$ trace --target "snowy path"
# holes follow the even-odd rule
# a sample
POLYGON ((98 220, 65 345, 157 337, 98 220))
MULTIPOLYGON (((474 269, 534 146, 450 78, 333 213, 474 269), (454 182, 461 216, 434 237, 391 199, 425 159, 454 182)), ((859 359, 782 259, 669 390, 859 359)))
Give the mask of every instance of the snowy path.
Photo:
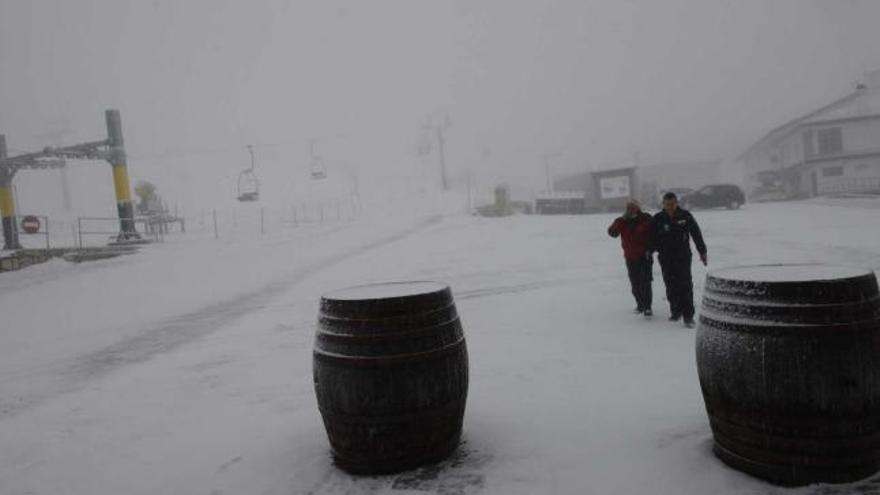
MULTIPOLYGON (((14 397, 0 396, 0 416, 9 416, 51 397, 79 389, 86 383, 126 365, 146 361, 158 354, 169 352, 177 347, 193 341, 259 308, 268 300, 324 267, 338 263, 348 257, 377 248, 405 237, 440 220, 439 215, 419 220, 412 226, 382 238, 365 242, 360 239, 345 239, 349 244, 341 243, 341 250, 276 274, 272 283, 233 296, 187 313, 162 320, 151 326, 141 329, 118 341, 108 341, 109 345, 59 359, 41 372, 24 374, 20 384, 27 388, 27 392, 14 397)), ((342 228, 332 227, 316 233, 318 238, 330 235, 329 240, 342 228)), ((115 329, 105 335, 112 340, 127 333, 122 329, 115 329)), ((46 282, 46 272, 29 279, 31 283, 46 282)), ((93 347, 104 342, 92 341, 93 347)), ((8 375, 3 381, 11 381, 8 375)), ((19 371, 15 376, 23 376, 19 371)))
MULTIPOLYGON (((0 494, 200 493, 205 494, 448 494, 494 493, 809 494, 880 493, 878 483, 787 490, 773 487, 723 467, 709 452, 711 438, 697 382, 691 331, 667 321, 659 273, 655 278, 655 321, 633 317, 619 245, 604 234, 610 215, 578 217, 447 218, 418 229, 343 229, 312 245, 305 239, 269 239, 241 246, 173 245, 80 272, 56 263, 23 279, 0 279, 0 307, 19 329, 2 333, 0 396, 5 403, 22 392, 43 391, 39 399, 0 418, 0 494), (311 384, 311 343, 319 293, 346 285, 395 279, 438 279, 452 285, 469 344, 471 383, 462 449, 446 463, 394 476, 363 478, 350 477, 332 467, 311 384), (29 300, 70 293, 69 281, 133 276, 178 292, 173 301, 156 294, 138 294, 138 300, 153 297, 153 312, 69 317, 60 309, 35 317, 42 328, 14 309, 29 300), (167 262, 167 253, 187 257, 187 278, 152 277, 149 271, 167 262), (235 288, 212 272, 219 266, 233 266, 245 257, 258 260, 255 266, 234 276, 235 288), (65 385, 29 381, 29 377, 59 376, 45 371, 61 361, 65 385), (28 340, 23 335, 41 328, 52 334, 28 340), (84 333, 78 346, 67 332, 84 333), (119 319, 133 321, 130 330, 119 319)), ((869 227, 870 209, 791 203, 752 205, 740 211, 695 212, 706 234, 712 268, 759 262, 838 261, 880 269, 880 233, 869 227)), ((93 289, 76 296, 79 303, 101 301, 114 295, 93 289)), ((695 265, 696 296, 700 295, 705 268, 695 265)))

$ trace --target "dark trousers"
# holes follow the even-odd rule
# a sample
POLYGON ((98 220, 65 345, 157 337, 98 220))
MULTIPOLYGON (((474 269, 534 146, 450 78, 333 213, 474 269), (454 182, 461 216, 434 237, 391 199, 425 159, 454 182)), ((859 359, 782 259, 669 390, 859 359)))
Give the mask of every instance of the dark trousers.
POLYGON ((668 301, 670 306, 670 311, 673 316, 682 316, 686 319, 693 319, 695 312, 693 301, 693 286, 691 270, 691 256, 685 258, 667 259, 660 258, 660 263, 668 301))
POLYGON ((643 257, 638 260, 633 261, 626 260, 627 271, 631 285, 632 293, 636 301, 638 310, 643 311, 652 307, 652 268, 653 262, 651 258, 643 257))

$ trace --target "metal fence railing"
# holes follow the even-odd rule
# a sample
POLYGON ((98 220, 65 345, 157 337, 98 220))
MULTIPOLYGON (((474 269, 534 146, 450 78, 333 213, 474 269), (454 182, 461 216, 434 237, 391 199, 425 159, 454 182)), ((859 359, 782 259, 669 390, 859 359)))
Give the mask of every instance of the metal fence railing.
MULTIPOLYGON (((101 236, 105 236, 111 240, 115 239, 119 234, 119 218, 109 217, 77 217, 77 244, 79 248, 83 248, 88 237, 101 236)), ((136 217, 134 220, 136 226, 141 225, 139 233, 158 242, 164 241, 164 236, 163 229, 159 228, 151 228, 147 226, 158 224, 160 222, 153 217, 136 217)))
POLYGON ((228 208, 202 210, 200 215, 192 219, 193 232, 202 232, 212 235, 215 239, 226 238, 246 238, 269 235, 306 225, 332 224, 350 222, 362 215, 363 207, 357 197, 336 200, 293 204, 286 206, 270 206, 250 205, 228 208))
POLYGON ((842 177, 834 179, 825 179, 818 184, 818 194, 832 194, 863 193, 880 192, 880 177, 842 177))

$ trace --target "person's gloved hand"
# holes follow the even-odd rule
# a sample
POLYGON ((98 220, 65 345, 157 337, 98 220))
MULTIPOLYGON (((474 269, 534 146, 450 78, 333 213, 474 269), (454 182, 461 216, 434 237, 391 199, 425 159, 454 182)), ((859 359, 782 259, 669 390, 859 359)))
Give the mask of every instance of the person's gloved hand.
POLYGON ((707 266, 707 253, 700 253, 700 259, 704 266, 707 266))

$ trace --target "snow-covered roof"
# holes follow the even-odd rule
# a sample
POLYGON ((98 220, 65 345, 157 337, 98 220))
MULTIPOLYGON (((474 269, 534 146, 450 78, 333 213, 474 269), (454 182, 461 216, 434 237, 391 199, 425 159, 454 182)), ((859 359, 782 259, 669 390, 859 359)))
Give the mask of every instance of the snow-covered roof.
POLYGON ((741 155, 740 159, 759 148, 760 146, 769 142, 786 136, 795 129, 805 125, 812 125, 854 118, 873 117, 880 118, 880 69, 866 73, 853 92, 839 99, 775 128, 766 134, 741 155))
POLYGON ((864 88, 857 89, 852 98, 848 99, 844 104, 837 105, 800 122, 801 125, 816 124, 831 121, 862 117, 873 116, 880 117, 880 88, 875 89, 864 88))

